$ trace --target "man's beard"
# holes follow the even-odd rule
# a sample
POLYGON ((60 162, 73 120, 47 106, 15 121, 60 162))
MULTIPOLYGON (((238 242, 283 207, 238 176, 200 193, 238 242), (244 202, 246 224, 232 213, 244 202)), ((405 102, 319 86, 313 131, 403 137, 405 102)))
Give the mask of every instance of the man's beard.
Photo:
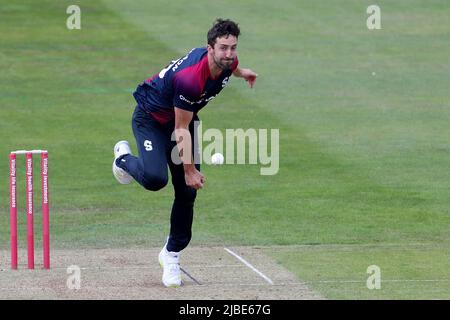
POLYGON ((229 70, 231 67, 234 61, 234 58, 230 59, 216 59, 214 56, 214 61, 217 66, 224 71, 229 70))

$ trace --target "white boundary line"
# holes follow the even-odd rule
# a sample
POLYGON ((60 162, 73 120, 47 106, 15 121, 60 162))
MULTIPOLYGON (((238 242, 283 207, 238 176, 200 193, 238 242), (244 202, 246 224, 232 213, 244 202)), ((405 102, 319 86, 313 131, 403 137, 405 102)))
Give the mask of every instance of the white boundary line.
POLYGON ((273 281, 261 272, 254 267, 248 262, 244 259, 229 249, 225 247, 224 250, 225 250, 229 253, 235 257, 239 260, 256 273, 269 283, 269 284, 274 285, 273 281))

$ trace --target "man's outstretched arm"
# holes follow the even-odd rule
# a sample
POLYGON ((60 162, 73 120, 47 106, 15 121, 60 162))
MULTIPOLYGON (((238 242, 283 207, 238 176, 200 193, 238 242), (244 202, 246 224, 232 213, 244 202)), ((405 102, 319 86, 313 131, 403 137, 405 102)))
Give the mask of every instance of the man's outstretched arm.
POLYGON ((248 82, 250 87, 253 88, 254 85, 256 81, 256 79, 258 75, 250 69, 245 68, 241 68, 237 67, 233 72, 233 75, 237 77, 243 78, 248 82))

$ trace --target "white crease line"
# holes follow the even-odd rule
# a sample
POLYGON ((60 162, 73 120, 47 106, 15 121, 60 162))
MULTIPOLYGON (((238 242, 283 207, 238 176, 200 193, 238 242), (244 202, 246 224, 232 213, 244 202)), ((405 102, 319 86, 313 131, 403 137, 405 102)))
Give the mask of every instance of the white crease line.
POLYGON ((272 285, 274 284, 272 280, 265 275, 254 267, 244 259, 232 251, 227 248, 225 248, 223 249, 235 257, 243 263, 252 270, 259 275, 268 282, 268 283, 272 285))
MULTIPOLYGON (((382 279, 381 282, 432 282, 450 282, 450 279, 382 279)), ((366 281, 362 280, 313 280, 309 281, 306 282, 310 283, 366 283, 366 281)))
MULTIPOLYGON (((114 271, 121 270, 125 271, 130 270, 152 270, 156 269, 160 270, 161 268, 158 264, 158 266, 149 265, 151 266, 109 266, 111 267, 94 266, 80 267, 80 270, 93 271, 99 271, 103 270, 108 271, 114 271)), ((27 272, 33 273, 36 272, 42 272, 42 274, 49 273, 50 271, 42 269, 28 270, 25 265, 23 268, 19 268, 19 271, 15 270, 11 270, 9 267, 5 268, 0 268, 0 272, 10 273, 15 275, 20 273, 20 276, 27 272)), ((192 265, 186 263, 191 269, 200 268, 204 269, 213 268, 244 268, 243 264, 239 264, 207 265, 192 265)), ((68 267, 51 267, 51 270, 60 272, 61 271, 66 271, 68 267)))

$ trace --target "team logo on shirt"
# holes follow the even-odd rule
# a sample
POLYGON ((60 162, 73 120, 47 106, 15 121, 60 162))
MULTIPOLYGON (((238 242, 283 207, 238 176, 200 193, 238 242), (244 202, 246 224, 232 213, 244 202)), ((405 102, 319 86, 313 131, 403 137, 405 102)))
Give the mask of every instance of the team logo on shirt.
POLYGON ((225 77, 223 81, 222 82, 222 88, 224 88, 227 84, 229 80, 229 77, 225 77))

